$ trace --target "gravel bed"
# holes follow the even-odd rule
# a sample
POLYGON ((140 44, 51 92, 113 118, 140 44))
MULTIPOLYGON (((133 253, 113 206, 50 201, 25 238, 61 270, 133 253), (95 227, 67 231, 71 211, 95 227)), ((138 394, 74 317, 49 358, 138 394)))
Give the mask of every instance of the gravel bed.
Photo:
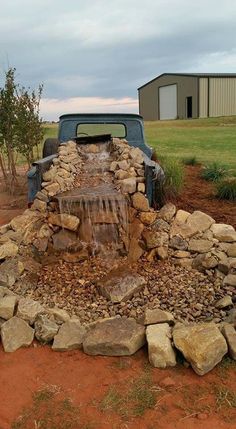
POLYGON ((206 275, 197 271, 189 271, 181 267, 175 267, 171 261, 159 262, 148 262, 136 264, 134 267, 138 273, 145 277, 147 284, 141 292, 134 295, 130 300, 115 305, 99 294, 95 283, 113 268, 127 265, 126 258, 112 260, 95 257, 83 262, 71 264, 60 260, 51 265, 43 266, 37 276, 34 277, 34 281, 17 283, 11 288, 15 292, 32 298, 49 307, 57 306, 67 310, 69 314, 78 316, 83 323, 91 322, 101 318, 118 315, 132 317, 141 320, 146 308, 158 308, 172 312, 177 321, 193 321, 197 322, 213 320, 217 322, 223 321, 227 315, 227 311, 215 308, 215 303, 221 298, 228 294, 234 298, 234 288, 230 286, 223 286, 221 281, 210 274, 206 275))

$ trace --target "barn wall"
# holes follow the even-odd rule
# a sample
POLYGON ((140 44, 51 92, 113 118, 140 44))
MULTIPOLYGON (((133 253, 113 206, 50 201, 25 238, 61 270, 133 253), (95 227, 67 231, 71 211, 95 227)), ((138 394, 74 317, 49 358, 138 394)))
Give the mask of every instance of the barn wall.
POLYGON ((192 96, 192 117, 197 119, 198 115, 198 78, 190 76, 181 76, 163 75, 148 84, 142 88, 139 89, 139 110, 140 114, 144 117, 144 120, 149 120, 151 121, 160 119, 159 112, 159 98, 158 100, 159 87, 168 85, 177 84, 177 115, 179 119, 186 119, 186 97, 192 96))
POLYGON ((234 77, 215 78, 211 77, 209 80, 209 117, 225 116, 236 115, 236 78, 234 77))
POLYGON ((208 117, 208 78, 200 78, 199 81, 199 116, 200 118, 204 118, 208 117))

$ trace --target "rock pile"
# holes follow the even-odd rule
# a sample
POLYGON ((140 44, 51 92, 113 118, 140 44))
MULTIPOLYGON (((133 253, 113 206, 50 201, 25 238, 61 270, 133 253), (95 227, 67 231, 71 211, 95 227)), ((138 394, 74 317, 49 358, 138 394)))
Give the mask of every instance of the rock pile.
MULTIPOLYGON (((180 210, 170 203, 156 211, 150 207, 145 192, 145 168, 144 155, 139 149, 130 147, 125 140, 113 139, 110 145, 109 171, 101 177, 115 186, 128 203, 128 225, 119 225, 118 214, 110 212, 101 217, 99 213, 93 213, 100 223, 118 225, 119 233, 124 244, 122 261, 133 265, 132 270, 110 265, 105 269, 95 265, 95 271, 88 270, 87 278, 83 279, 81 260, 89 269, 90 253, 82 249, 80 236, 81 216, 61 210, 55 198, 60 193, 80 186, 80 177, 84 162, 84 156, 73 141, 60 146, 58 156, 54 158, 52 166, 43 176, 42 188, 37 194, 32 207, 0 229, 0 315, 1 337, 4 350, 9 352, 31 344, 34 337, 43 343, 52 343, 52 349, 61 351, 82 348, 87 354, 122 355, 132 354, 147 342, 150 362, 154 366, 163 368, 176 365, 176 350, 180 351, 198 374, 203 375, 214 367, 227 352, 234 360, 236 356, 235 305, 236 269, 236 232, 231 225, 217 224, 213 218, 200 211, 190 213, 180 210), (59 261, 54 268, 43 267, 41 263, 49 260, 56 249, 59 261)), ((89 223, 83 232, 89 233, 89 223)), ((98 153, 95 145, 93 152, 98 153)))

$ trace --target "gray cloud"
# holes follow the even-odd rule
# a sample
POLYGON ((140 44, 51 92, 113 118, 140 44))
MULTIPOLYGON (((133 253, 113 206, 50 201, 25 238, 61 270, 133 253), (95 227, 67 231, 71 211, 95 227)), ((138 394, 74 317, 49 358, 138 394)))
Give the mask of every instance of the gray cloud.
POLYGON ((60 0, 12 0, 7 4, 1 0, 0 31, 0 71, 7 67, 7 61, 17 68, 19 80, 25 84, 34 87, 40 82, 45 82, 44 96, 48 98, 92 97, 111 97, 117 98, 137 96, 136 88, 162 72, 186 71, 219 72, 235 72, 236 64, 235 34, 236 6, 235 0, 225 0, 223 4, 218 0, 198 1, 193 4, 187 0, 141 0, 117 0, 113 2, 106 0, 71 0, 67 2, 60 0))

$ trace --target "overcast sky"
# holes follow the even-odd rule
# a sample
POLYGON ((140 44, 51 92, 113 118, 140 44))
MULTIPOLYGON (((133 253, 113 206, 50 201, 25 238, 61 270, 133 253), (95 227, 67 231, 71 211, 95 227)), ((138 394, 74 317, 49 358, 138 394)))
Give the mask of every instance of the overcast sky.
POLYGON ((40 82, 44 83, 42 114, 45 119, 56 119, 60 114, 73 111, 84 112, 93 111, 138 112, 137 95, 137 88, 151 79, 164 72, 236 72, 236 0, 92 0, 0 0, 0 80, 8 65, 16 67, 18 80, 23 84, 35 88, 40 82))

